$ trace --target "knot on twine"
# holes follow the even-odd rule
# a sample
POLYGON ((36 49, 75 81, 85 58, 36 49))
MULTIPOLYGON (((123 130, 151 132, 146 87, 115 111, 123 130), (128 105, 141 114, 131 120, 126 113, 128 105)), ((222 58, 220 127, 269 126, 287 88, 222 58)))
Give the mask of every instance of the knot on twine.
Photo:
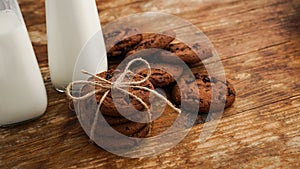
POLYGON ((91 76, 99 81, 92 81, 84 80, 74 81, 69 84, 66 89, 66 93, 68 97, 74 101, 80 101, 85 100, 99 93, 104 93, 101 98, 98 105, 90 132, 90 138, 93 142, 94 139, 94 135, 97 124, 97 121, 99 117, 100 109, 105 99, 111 91, 111 90, 115 89, 125 94, 127 94, 131 97, 136 99, 139 103, 143 105, 147 112, 150 123, 150 130, 151 126, 152 118, 151 111, 148 105, 139 97, 133 94, 125 89, 133 88, 142 90, 147 91, 166 102, 167 105, 175 111, 180 114, 181 110, 177 108, 166 98, 159 93, 146 87, 137 86, 147 81, 151 76, 151 67, 149 63, 145 60, 141 58, 137 58, 130 61, 126 67, 124 71, 116 80, 112 82, 101 77, 93 74, 84 70, 81 71, 82 73, 91 76), (141 80, 135 81, 123 81, 127 75, 134 74, 129 68, 136 62, 141 62, 146 65, 147 69, 147 76, 142 78, 141 80), (71 90, 74 85, 91 85, 95 86, 95 90, 92 91, 82 96, 73 96, 71 90), (100 89, 96 89, 97 86, 100 89))

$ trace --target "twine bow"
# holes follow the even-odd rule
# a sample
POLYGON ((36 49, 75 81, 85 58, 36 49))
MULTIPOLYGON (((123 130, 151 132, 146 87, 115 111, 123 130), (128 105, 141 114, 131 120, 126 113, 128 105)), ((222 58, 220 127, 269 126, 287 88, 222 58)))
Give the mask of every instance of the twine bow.
POLYGON ((136 99, 140 104, 142 104, 147 111, 148 117, 150 120, 150 130, 151 128, 151 122, 152 117, 151 112, 149 107, 142 99, 126 90, 125 89, 133 88, 147 91, 166 102, 168 106, 180 114, 181 110, 177 108, 167 99, 159 93, 146 87, 138 86, 138 85, 143 83, 150 79, 151 73, 151 67, 149 63, 145 60, 141 58, 136 58, 129 62, 124 71, 114 82, 109 81, 103 78, 88 72, 82 69, 82 73, 90 76, 94 78, 100 80, 95 82, 84 80, 82 80, 71 82, 66 89, 66 93, 69 98, 73 99, 73 101, 78 101, 87 99, 99 93, 104 93, 99 102, 97 109, 90 132, 90 136, 91 140, 94 140, 95 129, 97 125, 97 121, 99 117, 100 109, 105 99, 111 91, 111 90, 116 89, 121 92, 127 94, 132 97, 136 99), (142 78, 141 80, 135 81, 124 81, 124 78, 128 75, 134 73, 129 68, 136 62, 141 62, 147 66, 147 76, 142 78), (72 95, 71 90, 73 85, 92 85, 101 88, 92 91, 82 96, 77 97, 72 95))

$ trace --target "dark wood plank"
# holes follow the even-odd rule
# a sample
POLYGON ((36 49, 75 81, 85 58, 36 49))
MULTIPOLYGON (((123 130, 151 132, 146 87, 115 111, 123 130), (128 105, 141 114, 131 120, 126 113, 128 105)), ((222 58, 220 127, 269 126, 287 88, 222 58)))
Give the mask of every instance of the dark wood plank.
MULTIPOLYGON (((261 168, 265 167, 274 168, 300 168, 300 134, 299 130, 300 118, 300 25, 300 0, 263 0, 245 1, 231 0, 219 1, 215 0, 183 1, 179 0, 169 1, 154 0, 150 1, 129 0, 119 1, 97 0, 100 17, 103 25, 117 18, 138 12, 155 11, 170 13, 190 21, 203 31, 211 40, 220 56, 228 79, 234 84, 238 94, 235 104, 224 112, 223 118, 214 134, 202 145, 198 141, 203 124, 195 126, 184 140, 174 148, 158 156, 149 158, 131 159, 118 157, 105 151, 90 143, 88 138, 82 130, 74 112, 70 111, 66 95, 58 93, 52 88, 48 66, 44 0, 19 0, 20 4, 45 82, 49 99, 49 106, 45 115, 39 119, 23 125, 0 129, 0 168, 143 168, 261 168)), ((164 128, 157 126, 157 132, 164 128)))

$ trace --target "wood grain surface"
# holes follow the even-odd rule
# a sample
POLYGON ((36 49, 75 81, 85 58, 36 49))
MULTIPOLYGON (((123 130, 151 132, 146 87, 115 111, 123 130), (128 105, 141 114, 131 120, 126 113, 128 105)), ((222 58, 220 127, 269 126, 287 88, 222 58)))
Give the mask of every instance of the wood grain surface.
POLYGON ((300 0, 248 0, 244 1, 234 0, 164 0, 113 0, 97 0, 100 19, 103 25, 120 17, 135 13, 151 11, 160 11, 178 16, 191 22, 199 28, 210 38, 221 58, 226 72, 226 76, 235 86, 237 93, 237 99, 233 106, 225 111, 222 119, 213 135, 204 143, 200 144, 198 140, 203 124, 195 126, 184 140, 174 148, 160 155, 154 157, 134 159, 119 157, 103 150, 91 143, 81 127, 74 112, 70 111, 66 96, 55 91, 51 84, 48 66, 44 0, 19 0, 20 5, 37 57, 47 90, 49 102, 47 111, 43 117, 29 123, 13 127, 0 129, 0 168, 123 168, 281 168, 300 168, 300 0))

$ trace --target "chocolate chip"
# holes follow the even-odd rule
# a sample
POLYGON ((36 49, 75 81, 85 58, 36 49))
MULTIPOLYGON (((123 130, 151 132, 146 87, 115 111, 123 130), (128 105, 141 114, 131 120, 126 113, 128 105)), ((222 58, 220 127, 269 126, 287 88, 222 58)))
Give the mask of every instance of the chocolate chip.
POLYGON ((109 72, 110 73, 107 73, 105 78, 106 80, 110 80, 113 76, 113 73, 109 72))
POLYGON ((235 94, 229 87, 228 90, 228 96, 232 96, 231 95, 235 96, 235 94))
POLYGON ((169 44, 168 48, 174 47, 176 45, 172 44, 169 44))
POLYGON ((149 84, 145 87, 151 89, 153 87, 149 84))
POLYGON ((210 83, 211 81, 209 77, 207 76, 203 76, 202 79, 202 81, 206 83, 210 83))

